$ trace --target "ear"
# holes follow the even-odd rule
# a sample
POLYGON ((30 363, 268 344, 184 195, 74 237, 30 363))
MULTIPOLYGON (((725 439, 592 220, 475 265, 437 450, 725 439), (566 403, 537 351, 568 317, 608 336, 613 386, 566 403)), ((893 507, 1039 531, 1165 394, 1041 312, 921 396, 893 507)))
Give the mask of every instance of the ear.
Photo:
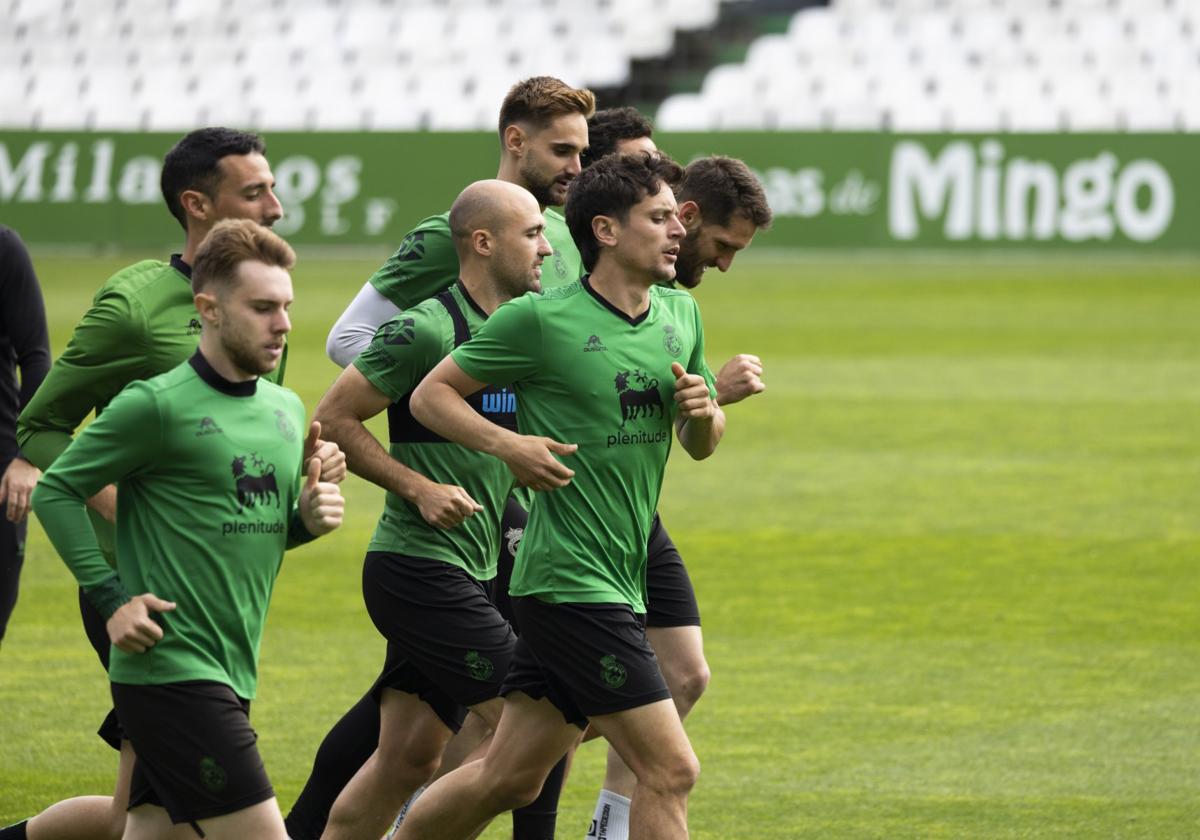
POLYGON ((486 257, 491 257, 494 252, 494 241, 489 231, 485 229, 472 231, 471 240, 472 248, 476 253, 486 257))
POLYGON ((611 247, 617 244, 618 225, 614 219, 610 217, 602 215, 598 215, 592 218, 592 232, 594 237, 599 244, 604 246, 611 247))
POLYGON ((527 138, 525 130, 519 124, 511 124, 505 128, 503 136, 503 146, 505 151, 519 158, 523 156, 527 138))
POLYGON ((184 190, 179 197, 180 203, 189 219, 195 219, 202 222, 208 222, 210 199, 203 192, 196 190, 184 190))
POLYGON ((219 322, 219 310, 220 308, 217 296, 209 292, 199 292, 194 297, 194 304, 197 311, 205 323, 215 325, 219 322))
POLYGON ((701 212, 698 204, 693 200, 686 200, 679 205, 678 210, 678 216, 680 221, 688 231, 690 233, 701 225, 703 221, 701 212))

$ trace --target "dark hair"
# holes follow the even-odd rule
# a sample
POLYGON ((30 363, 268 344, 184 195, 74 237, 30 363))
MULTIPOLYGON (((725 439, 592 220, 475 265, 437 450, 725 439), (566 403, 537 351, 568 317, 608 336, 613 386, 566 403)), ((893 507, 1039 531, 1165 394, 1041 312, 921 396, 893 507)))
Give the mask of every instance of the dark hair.
POLYGON ((588 119, 595 112, 595 97, 590 90, 573 88, 557 78, 546 76, 537 76, 518 82, 508 92, 501 106, 498 124, 500 139, 503 144, 505 129, 514 123, 529 122, 542 129, 559 116, 577 113, 588 119))
POLYGON ((237 278, 237 266, 244 262, 252 261, 289 270, 295 265, 295 253, 286 241, 265 227, 247 219, 227 219, 218 222, 206 236, 197 249, 192 270, 191 285, 195 294, 215 286, 222 291, 232 286, 237 278))
POLYGON ((161 190, 168 209, 187 232, 187 215, 180 201, 180 194, 186 190, 198 190, 213 198, 220 178, 219 161, 229 155, 265 154, 265 144, 258 135, 233 129, 217 127, 209 127, 190 132, 177 142, 165 156, 160 181, 161 190))
POLYGON ((683 169, 665 154, 642 152, 633 154, 609 155, 583 171, 570 185, 564 211, 569 230, 581 256, 584 267, 589 271, 593 269, 600 252, 600 247, 593 234, 592 221, 598 215, 613 217, 623 222, 628 219, 629 210, 648 196, 657 195, 664 185, 673 190, 683 176, 683 169))
POLYGON ((737 159, 723 156, 711 156, 695 160, 686 167, 683 180, 676 190, 678 202, 692 201, 698 204, 704 223, 726 226, 735 212, 745 216, 758 228, 768 228, 772 221, 772 212, 768 204, 761 184, 745 163, 737 159))
POLYGON ((626 106, 597 111, 588 121, 589 146, 581 156, 582 166, 586 168, 596 161, 616 151, 618 142, 622 140, 652 137, 653 127, 649 119, 632 107, 626 106))

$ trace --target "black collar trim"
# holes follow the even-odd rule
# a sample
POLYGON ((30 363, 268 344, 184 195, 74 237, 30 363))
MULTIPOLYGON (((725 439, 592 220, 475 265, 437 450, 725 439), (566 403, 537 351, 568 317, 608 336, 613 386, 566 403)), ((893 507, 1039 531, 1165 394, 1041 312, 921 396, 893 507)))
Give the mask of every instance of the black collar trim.
POLYGON ((190 281, 192 274, 192 269, 190 265, 183 260, 181 254, 172 254, 170 258, 170 265, 177 271, 190 281))
POLYGON ((471 296, 460 277, 456 282, 456 288, 470 307, 482 318, 486 320, 489 317, 471 296))
POLYGON ((580 280, 583 287, 594 299, 611 312, 634 327, 643 322, 648 317, 650 310, 650 306, 642 313, 635 317, 632 317, 611 303, 590 285, 590 274, 585 276, 580 280))
POLYGON ((232 382, 219 375, 198 349, 188 361, 199 377, 207 384, 216 390, 229 396, 238 397, 248 397, 256 395, 257 377, 239 382, 232 382))

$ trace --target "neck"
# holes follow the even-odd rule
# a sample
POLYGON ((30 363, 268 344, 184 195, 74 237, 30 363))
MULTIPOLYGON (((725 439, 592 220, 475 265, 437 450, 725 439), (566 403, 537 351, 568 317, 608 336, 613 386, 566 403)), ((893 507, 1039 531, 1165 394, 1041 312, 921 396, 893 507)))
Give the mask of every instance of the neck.
POLYGON ((195 228, 189 227, 181 257, 189 266, 194 264, 196 251, 208 232, 207 230, 201 231, 197 231, 195 228))
POLYGON ((606 260, 597 264, 588 279, 593 289, 605 298, 608 302, 631 318, 636 318, 649 308, 649 288, 653 283, 644 281, 637 275, 632 274, 606 260))
MULTIPOLYGON (((518 159, 505 155, 501 159, 496 177, 499 180, 511 183, 528 190, 528 186, 524 181, 520 174, 520 168, 518 159)), ((543 212, 547 206, 539 202, 539 210, 543 212)))
POLYGON ((481 271, 469 271, 464 269, 460 277, 463 286, 472 299, 485 314, 489 316, 502 304, 511 299, 510 295, 499 290, 494 281, 481 271))
POLYGON ((217 374, 231 382, 242 382, 257 379, 257 374, 248 373, 236 365, 221 345, 219 339, 211 328, 206 327, 201 333, 199 349, 205 359, 217 374))

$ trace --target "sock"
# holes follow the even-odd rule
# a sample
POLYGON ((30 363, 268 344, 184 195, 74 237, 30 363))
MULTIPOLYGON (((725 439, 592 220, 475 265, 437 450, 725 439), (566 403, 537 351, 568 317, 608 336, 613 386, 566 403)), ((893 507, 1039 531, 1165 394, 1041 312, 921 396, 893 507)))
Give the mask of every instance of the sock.
POLYGON ((426 786, 422 785, 412 794, 402 807, 388 832, 385 836, 384 840, 392 840, 398 830, 409 810, 421 794, 426 790, 426 786))
POLYGON ((309 779, 285 820, 288 836, 297 840, 317 840, 324 830, 330 809, 344 787, 376 749, 379 737, 379 705, 368 692, 333 727, 319 747, 309 779))
POLYGON ((602 789, 598 798, 590 829, 587 836, 589 840, 629 840, 629 821, 630 799, 602 789))
POLYGON ((0 828, 0 840, 26 840, 28 820, 24 820, 20 822, 4 828, 0 828))
POLYGON ((566 772, 568 760, 565 755, 549 772, 537 798, 531 804, 512 811, 513 840, 554 840, 557 820, 557 810, 566 772))

